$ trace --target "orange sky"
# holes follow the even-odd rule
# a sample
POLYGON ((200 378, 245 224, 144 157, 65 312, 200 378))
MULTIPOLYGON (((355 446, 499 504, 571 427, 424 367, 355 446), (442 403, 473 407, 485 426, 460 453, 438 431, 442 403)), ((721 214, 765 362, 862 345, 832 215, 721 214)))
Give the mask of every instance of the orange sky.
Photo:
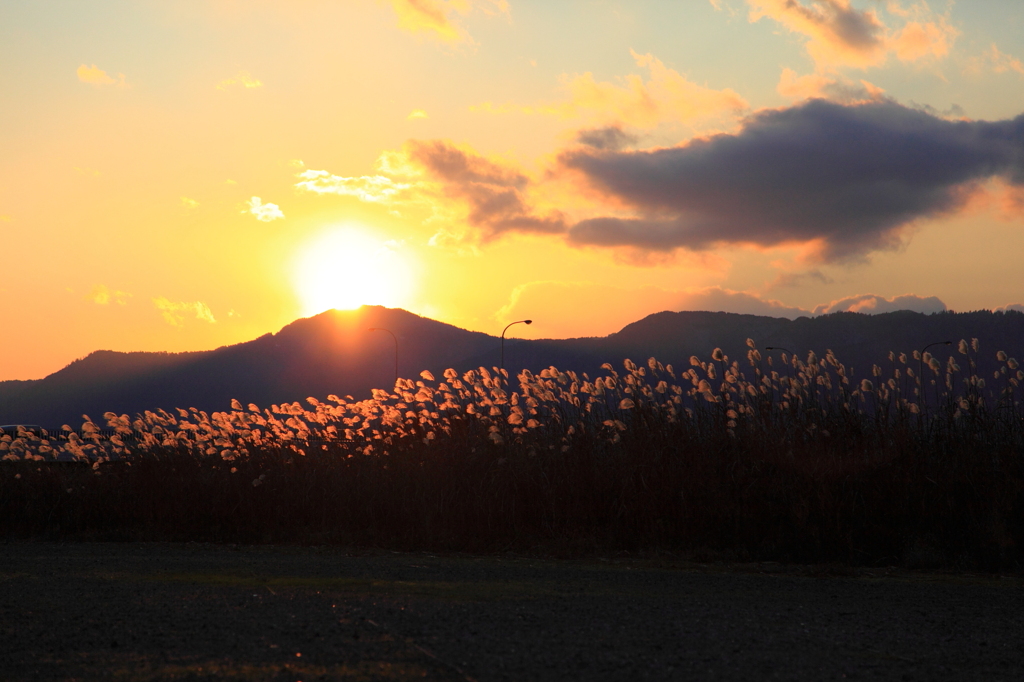
POLYGON ((790 316, 848 309, 864 311, 996 308, 1024 303, 1022 170, 1010 157, 1024 142, 1007 121, 1024 113, 1024 5, 996 1, 967 3, 830 0, 719 0, 549 3, 494 0, 79 2, 12 0, 0 6, 0 224, 6 256, 0 264, 0 379, 38 379, 95 350, 194 351, 247 340, 327 308, 382 303, 492 334, 514 319, 534 319, 515 333, 531 337, 602 336, 657 310, 708 309, 790 316), (864 145, 850 140, 862 122, 872 133, 864 145), (871 148, 881 134, 893 142, 871 148))

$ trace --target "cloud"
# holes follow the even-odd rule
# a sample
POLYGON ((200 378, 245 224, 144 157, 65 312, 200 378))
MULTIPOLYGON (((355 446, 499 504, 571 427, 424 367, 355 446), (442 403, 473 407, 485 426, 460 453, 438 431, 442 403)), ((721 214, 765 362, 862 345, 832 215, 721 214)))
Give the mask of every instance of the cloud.
POLYGON ((576 138, 579 143, 596 149, 616 151, 635 144, 639 137, 624 132, 620 127, 610 126, 609 127, 579 131, 576 138))
POLYGON ((676 301, 675 310, 716 311, 794 319, 798 317, 808 315, 808 311, 798 307, 788 306, 776 300, 764 298, 754 293, 739 291, 714 286, 681 293, 676 301))
POLYGON ((808 282, 812 282, 816 284, 832 284, 833 280, 819 270, 812 270, 802 273, 780 273, 775 280, 766 287, 767 292, 780 288, 789 288, 802 286, 808 282))
POLYGON ((106 85, 110 85, 123 88, 128 87, 125 78, 124 74, 119 74, 116 79, 109 76, 106 72, 95 65, 88 66, 85 64, 81 64, 76 71, 78 79, 82 82, 101 86, 106 85))
POLYGON ((807 50, 816 62, 834 65, 871 66, 879 63, 885 59, 885 28, 874 10, 859 11, 850 6, 849 0, 811 0, 809 5, 797 0, 747 0, 750 7, 750 22, 756 22, 765 17, 775 20, 791 31, 808 36, 807 50))
POLYGON ((813 311, 813 315, 821 315, 839 312, 856 312, 868 314, 878 314, 906 310, 928 314, 947 311, 947 306, 936 296, 925 297, 909 294, 888 298, 872 294, 861 294, 840 299, 827 304, 816 306, 813 311))
POLYGON ((412 120, 429 118, 427 112, 421 109, 415 109, 407 116, 407 120, 412 120))
POLYGON ((397 182, 388 177, 381 175, 352 177, 336 176, 324 170, 309 169, 297 174, 301 179, 295 186, 301 190, 321 194, 334 194, 342 196, 351 196, 366 202, 377 203, 385 203, 394 201, 414 187, 411 183, 397 182))
POLYGON ((400 28, 413 34, 426 34, 433 38, 446 43, 472 42, 470 36, 452 20, 455 14, 465 15, 476 8, 487 14, 502 14, 508 16, 508 0, 388 0, 396 14, 400 28))
POLYGON ((164 297, 159 297, 152 300, 156 308, 160 310, 166 322, 173 326, 180 326, 184 323, 185 317, 194 315, 195 319, 205 321, 209 323, 215 323, 216 321, 209 307, 201 301, 189 302, 174 302, 164 297))
POLYGON ((800 76, 792 69, 784 68, 777 86, 777 92, 783 96, 796 100, 820 98, 847 104, 881 100, 885 94, 883 89, 863 79, 856 81, 834 74, 825 74, 817 72, 800 76))
POLYGON ((0 215, 0 222, 12 222, 12 217, 8 215, 4 214, 0 215))
POLYGON ((789 31, 806 36, 806 50, 820 70, 845 66, 860 68, 879 66, 892 54, 902 61, 916 61, 926 58, 941 58, 947 56, 959 32, 944 15, 936 15, 923 0, 906 9, 893 0, 886 4, 889 13, 904 23, 897 29, 888 27, 874 9, 857 10, 848 0, 747 0, 750 10, 749 18, 752 23, 767 17, 785 26, 789 31))
POLYGON ((989 71, 999 74, 1013 72, 1024 75, 1024 63, 1019 59, 999 50, 994 42, 982 55, 970 58, 966 69, 967 73, 978 73, 989 71))
POLYGON ((959 31, 950 25, 947 18, 940 16, 934 21, 929 22, 913 21, 907 23, 889 42, 889 47, 901 61, 913 62, 929 57, 938 59, 948 55, 954 41, 959 35, 959 31))
POLYGON ((667 310, 719 311, 794 319, 801 316, 810 315, 810 311, 762 298, 753 293, 735 291, 716 286, 678 291, 651 286, 631 288, 592 282, 554 281, 534 281, 515 287, 508 301, 496 314, 497 321, 502 324, 518 319, 529 318, 535 320, 530 330, 535 336, 556 338, 607 335, 645 316, 667 310))
POLYGON ((603 151, 582 147, 564 151, 559 160, 565 169, 579 173, 613 205, 630 207, 633 213, 599 216, 580 221, 568 231, 571 244, 667 251, 679 248, 701 250, 724 244, 746 244, 765 247, 793 244, 813 245, 822 260, 856 259, 874 250, 894 248, 901 243, 901 229, 919 219, 947 214, 960 209, 981 182, 994 177, 1024 186, 1024 116, 997 122, 949 121, 887 100, 846 106, 817 99, 789 108, 763 111, 747 119, 739 132, 692 140, 680 146, 644 151, 603 151))
POLYGON ((222 80, 217 84, 216 88, 220 90, 224 90, 232 88, 253 89, 263 87, 263 83, 259 80, 255 78, 247 71, 238 71, 236 76, 222 80))
POLYGON ((531 183, 527 176, 508 164, 488 158, 444 140, 413 140, 406 143, 400 151, 384 153, 378 161, 379 175, 355 177, 334 176, 327 171, 307 170, 299 173, 300 181, 295 185, 300 189, 317 193, 353 196, 363 201, 387 204, 394 207, 417 204, 430 206, 435 212, 448 212, 475 229, 484 242, 509 232, 561 233, 567 229, 564 216, 556 211, 541 215, 533 208, 527 196, 531 183))
MULTIPOLYGON (((565 338, 608 335, 645 316, 663 311, 710 311, 793 319, 844 311, 877 314, 906 310, 929 314, 946 310, 946 306, 937 297, 923 297, 910 294, 891 298, 868 294, 853 296, 816 307, 812 310, 786 304, 753 291, 738 291, 718 286, 678 290, 670 290, 652 286, 632 288, 585 281, 542 280, 525 283, 512 290, 507 303, 494 315, 499 325, 521 319, 533 319, 530 335, 543 338, 565 338)), ((1023 309, 1020 305, 1005 308, 1023 309)))
POLYGON ((122 306, 127 304, 127 299, 131 297, 129 293, 117 290, 111 290, 106 286, 101 284, 93 287, 90 293, 85 299, 100 305, 107 305, 113 302, 122 306))
POLYGON ((993 312, 1008 312, 1012 311, 1017 312, 1024 312, 1024 304, 1018 303, 1013 303, 1015 304, 1010 304, 993 309, 993 312))
POLYGON ((481 230, 484 242, 507 232, 562 233, 566 227, 564 217, 556 211, 544 216, 536 214, 530 206, 525 194, 530 182, 526 176, 517 170, 442 140, 428 141, 412 141, 406 144, 405 153, 409 163, 439 185, 441 192, 447 197, 463 203, 468 209, 467 220, 469 224, 481 230))
POLYGON ((564 118, 582 119, 593 125, 603 126, 651 128, 666 122, 691 123, 724 115, 735 116, 750 108, 748 102, 732 89, 716 90, 691 82, 650 54, 639 54, 630 50, 637 65, 648 70, 649 76, 645 82, 641 76, 632 74, 624 78, 620 84, 596 81, 592 73, 562 77, 562 85, 569 97, 563 101, 530 106, 503 105, 497 107, 489 103, 473 107, 474 110, 499 113, 515 111, 528 114, 554 115, 564 118))
POLYGON ((271 203, 263 204, 260 197, 253 196, 247 203, 247 208, 242 210, 242 213, 248 213, 254 215, 260 222, 270 222, 274 220, 286 218, 278 205, 271 203))
POLYGON ((199 202, 188 197, 182 196, 180 199, 182 206, 189 209, 194 209, 199 206, 199 202))

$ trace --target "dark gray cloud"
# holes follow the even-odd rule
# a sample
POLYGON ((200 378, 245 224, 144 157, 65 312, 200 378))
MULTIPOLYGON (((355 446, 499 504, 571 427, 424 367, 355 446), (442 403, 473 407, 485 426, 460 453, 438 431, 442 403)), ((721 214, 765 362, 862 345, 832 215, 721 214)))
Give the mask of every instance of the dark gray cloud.
POLYGON ((822 239, 824 259, 834 260, 855 257, 899 244, 899 229, 916 219, 949 213, 962 206, 977 183, 996 176, 1024 185, 1024 116, 997 122, 951 121, 889 101, 849 105, 813 100, 788 109, 766 111, 750 117, 739 132, 689 142, 682 146, 646 151, 612 151, 580 147, 562 154, 562 165, 580 172, 599 190, 633 208, 634 218, 601 217, 583 221, 570 228, 569 240, 577 245, 628 246, 663 252, 677 248, 702 249, 725 243, 750 243, 765 246, 822 239))
POLYGON ((616 151, 634 145, 639 139, 635 136, 627 133, 617 126, 612 126, 603 128, 583 130, 578 133, 576 140, 580 143, 596 149, 616 151))

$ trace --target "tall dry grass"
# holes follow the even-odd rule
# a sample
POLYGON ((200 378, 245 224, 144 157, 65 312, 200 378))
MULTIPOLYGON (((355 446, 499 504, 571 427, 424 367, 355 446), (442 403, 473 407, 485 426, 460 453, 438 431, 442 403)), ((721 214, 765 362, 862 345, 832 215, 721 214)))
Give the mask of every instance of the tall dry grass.
POLYGON ((571 554, 623 551, 665 551, 710 558, 1020 569, 1024 536, 1024 406, 1017 362, 999 352, 1000 370, 987 382, 976 373, 977 345, 965 342, 945 365, 928 355, 892 355, 861 378, 828 352, 823 356, 763 358, 753 344, 742 363, 716 352, 680 371, 652 360, 640 368, 627 359, 621 373, 608 364, 598 378, 550 368, 537 375, 522 371, 512 386, 503 372, 484 370, 399 380, 392 391, 376 390, 369 401, 338 397, 262 408, 234 403, 230 411, 208 414, 194 410, 105 416, 106 430, 87 418, 81 430, 52 439, 25 432, 0 439, 0 532, 9 537, 34 537, 328 543, 415 549, 486 551, 521 550, 571 554))

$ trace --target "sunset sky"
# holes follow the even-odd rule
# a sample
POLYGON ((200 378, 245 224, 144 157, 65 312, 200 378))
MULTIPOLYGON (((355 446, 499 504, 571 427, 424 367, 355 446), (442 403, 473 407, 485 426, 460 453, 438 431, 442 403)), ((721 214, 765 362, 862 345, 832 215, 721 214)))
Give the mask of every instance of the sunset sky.
POLYGON ((0 6, 0 379, 38 379, 95 350, 196 351, 246 341, 328 308, 380 303, 495 335, 511 320, 534 319, 515 333, 530 338, 604 335, 660 310, 721 310, 790 317, 835 311, 1000 309, 1024 302, 1024 3, 1007 0, 944 2, 864 0, 121 0, 5 0, 0 6))

